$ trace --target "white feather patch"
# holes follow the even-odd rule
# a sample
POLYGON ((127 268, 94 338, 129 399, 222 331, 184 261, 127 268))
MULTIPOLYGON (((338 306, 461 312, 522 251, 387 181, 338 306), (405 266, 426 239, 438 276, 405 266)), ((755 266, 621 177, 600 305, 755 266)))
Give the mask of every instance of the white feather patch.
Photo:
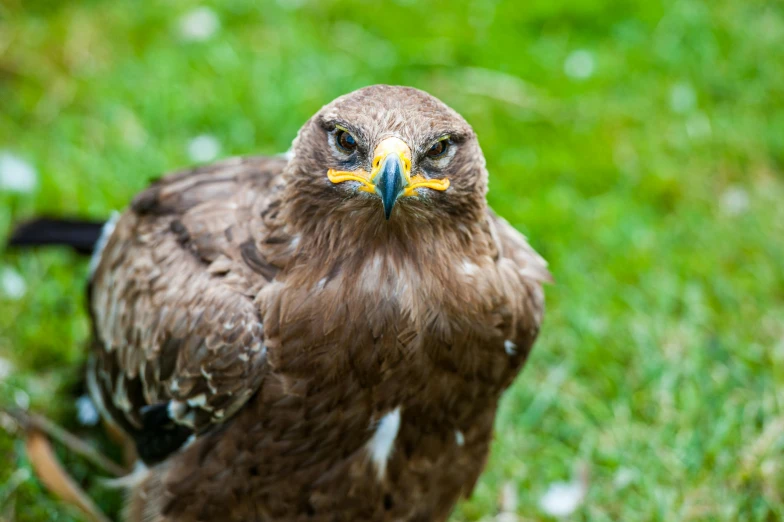
POLYGON ((195 396, 186 400, 189 407, 204 407, 207 403, 207 399, 205 393, 200 394, 195 396))
POLYGON ((115 211, 112 214, 109 220, 103 226, 100 237, 96 243, 89 265, 89 277, 91 279, 100 261, 104 249, 109 239, 115 228, 117 222, 121 215, 120 213, 115 211))
POLYGON ((463 259, 462 268, 463 272, 467 275, 474 275, 479 269, 478 265, 472 262, 467 259, 463 259))
POLYGON ((394 447, 394 443, 400 427, 401 417, 401 408, 397 407, 381 418, 376 427, 376 431, 368 442, 367 447, 370 457, 376 468, 379 480, 384 477, 388 460, 391 456, 394 447))
POLYGON ((97 371, 95 358, 91 356, 88 360, 87 383, 88 391, 94 405, 97 409, 104 420, 113 426, 115 426, 114 422, 112 421, 104 403, 102 393, 97 381, 97 371))
POLYGON ((177 420, 183 416, 187 412, 188 408, 185 403, 175 400, 171 400, 168 405, 167 410, 170 419, 177 420))
POLYGON ((141 461, 137 461, 133 471, 124 476, 112 479, 102 479, 101 481, 106 488, 115 489, 129 489, 134 488, 141 484, 149 475, 149 470, 141 461))

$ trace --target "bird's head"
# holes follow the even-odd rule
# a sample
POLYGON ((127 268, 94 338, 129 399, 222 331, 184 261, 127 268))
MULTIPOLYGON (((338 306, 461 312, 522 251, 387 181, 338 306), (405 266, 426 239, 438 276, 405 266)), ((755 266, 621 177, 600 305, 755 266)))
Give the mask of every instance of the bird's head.
POLYGON ((484 159, 473 130, 459 114, 431 95, 414 88, 379 85, 361 89, 341 97, 324 107, 304 125, 292 147, 293 156, 289 168, 290 180, 295 189, 309 197, 308 208, 322 212, 341 212, 376 220, 389 221, 404 220, 407 216, 428 219, 478 213, 484 208, 487 179, 484 159))

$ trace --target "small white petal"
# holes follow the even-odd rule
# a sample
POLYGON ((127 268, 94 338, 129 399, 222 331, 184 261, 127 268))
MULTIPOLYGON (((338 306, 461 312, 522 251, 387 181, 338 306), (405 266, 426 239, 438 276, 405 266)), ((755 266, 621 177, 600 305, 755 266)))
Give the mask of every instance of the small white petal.
POLYGON ((736 216, 745 213, 748 209, 750 201, 747 191, 741 187, 735 186, 727 188, 721 196, 720 201, 721 208, 724 213, 730 216, 736 216))
POLYGON ((27 410, 30 405, 30 399, 28 394, 22 390, 17 390, 14 394, 14 401, 19 408, 23 410, 27 410))
POLYGON ((514 483, 510 481, 508 481, 503 484, 499 498, 499 506, 502 513, 512 514, 517 511, 519 503, 518 498, 517 489, 514 483))
POLYGON ((695 91, 691 85, 687 83, 678 83, 671 88, 670 95, 670 107, 673 112, 681 114, 689 112, 696 106, 697 100, 697 96, 695 91))
POLYGON ((9 360, 0 357, 0 381, 6 379, 11 373, 13 369, 13 366, 9 360))
POLYGON ((595 60, 593 55, 590 51, 584 50, 578 50, 571 52, 564 63, 564 73, 571 78, 578 80, 582 80, 590 78, 593 74, 595 69, 595 60))
POLYGON ((634 482, 637 478, 639 474, 635 469, 624 467, 620 467, 616 472, 613 481, 613 483, 616 489, 622 489, 634 482))
POLYGON ((26 294, 27 286, 25 280, 14 270, 8 267, 5 267, 0 274, 0 287, 5 296, 13 300, 21 299, 26 294))
POLYGON ((93 426, 97 424, 99 420, 99 413, 89 396, 83 395, 76 400, 77 418, 82 425, 89 426, 93 426))
POLYGON ((37 185, 37 175, 35 170, 31 164, 19 157, 11 153, 4 152, 0 154, 0 190, 24 193, 28 193, 33 191, 37 185))
POLYGON ((189 41, 203 41, 208 39, 216 33, 219 28, 220 24, 219 18, 213 10, 207 7, 200 7, 192 10, 181 16, 179 20, 179 31, 182 38, 189 41))
POLYGON ((583 485, 576 481, 574 482, 557 482, 550 485, 547 491, 542 497, 539 504, 542 511, 551 516, 558 517, 565 517, 573 513, 581 504, 584 498, 585 493, 583 485))
POLYGON ((221 147, 219 142, 214 136, 208 135, 199 135, 191 140, 188 145, 188 155, 191 160, 195 162, 205 162, 213 160, 219 155, 221 147))

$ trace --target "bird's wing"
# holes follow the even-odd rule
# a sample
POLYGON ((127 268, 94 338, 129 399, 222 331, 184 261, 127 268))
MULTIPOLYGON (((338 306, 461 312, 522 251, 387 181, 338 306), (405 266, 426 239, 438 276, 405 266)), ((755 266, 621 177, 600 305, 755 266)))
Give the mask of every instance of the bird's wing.
POLYGON ((512 324, 512 338, 508 340, 506 348, 510 355, 521 357, 521 362, 525 359, 539 331, 544 312, 544 299, 543 284, 554 282, 547 268, 547 262, 531 247, 524 236, 510 225, 506 220, 496 215, 491 210, 488 220, 490 231, 497 249, 497 257, 496 261, 507 295, 507 301, 510 305, 512 324))
POLYGON ((165 177, 140 194, 120 218, 100 254, 90 287, 91 309, 95 335, 94 360, 88 377, 94 398, 115 423, 136 439, 137 447, 151 460, 162 458, 191 435, 223 421, 237 411, 258 388, 267 368, 263 326, 254 297, 273 279, 280 267, 268 262, 255 248, 249 230, 263 228, 261 216, 274 200, 284 160, 275 158, 235 159, 165 177))

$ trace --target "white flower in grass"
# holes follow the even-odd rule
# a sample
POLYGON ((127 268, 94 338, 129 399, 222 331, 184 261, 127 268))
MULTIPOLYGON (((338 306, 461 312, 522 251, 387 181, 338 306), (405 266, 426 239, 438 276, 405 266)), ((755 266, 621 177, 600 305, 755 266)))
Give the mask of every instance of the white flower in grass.
POLYGON ((616 472, 613 479, 613 484, 616 489, 622 489, 628 486, 637 480, 639 474, 637 470, 631 468, 625 467, 620 467, 616 472))
POLYGON ((519 505, 516 486, 513 482, 508 481, 503 484, 500 492, 498 502, 499 512, 494 519, 494 522, 517 522, 521 519, 516 514, 519 505))
POLYGON ((568 482, 555 482, 551 484, 545 494, 541 497, 539 505, 541 510, 548 515, 558 518, 563 518, 568 516, 575 512, 582 504, 588 491, 588 469, 586 464, 580 464, 574 478, 568 482))
POLYGON ((681 114, 687 113, 696 107, 697 101, 697 95, 693 87, 687 83, 677 83, 670 89, 670 107, 673 112, 681 114))
POLYGON ((573 79, 580 80, 584 80, 590 78, 593 74, 595 70, 595 62, 594 55, 590 51, 581 49, 582 50, 576 50, 569 54, 564 63, 564 71, 566 75, 573 79))
POLYGON ((37 185, 37 174, 34 168, 31 164, 14 154, 7 152, 2 152, 0 155, 0 190, 23 193, 29 193, 33 191, 37 185))
POLYGON ((220 154, 221 146, 217 139, 211 135, 204 134, 194 138, 189 142, 187 150, 189 158, 195 162, 207 162, 213 160, 220 154))
POLYGON ((750 203, 750 199, 748 193, 744 188, 737 186, 731 186, 722 193, 720 200, 721 209, 726 215, 735 216, 745 213, 748 209, 750 203))
POLYGON ((182 38, 188 41, 205 41, 214 35, 220 27, 220 22, 216 13, 211 9, 207 7, 200 7, 189 11, 180 17, 179 22, 179 31, 182 38))
POLYGON ((19 408, 23 410, 28 410, 30 405, 30 397, 25 391, 21 390, 16 390, 14 394, 14 401, 19 408))
POLYGON ((11 362, 4 358, 0 357, 0 381, 2 381, 10 375, 13 368, 11 362))
POLYGON ((3 295, 12 300, 20 300, 26 293, 27 287, 24 279, 16 271, 9 267, 5 267, 0 274, 0 288, 2 291, 3 295))
POLYGON ((540 500, 540 506, 543 512, 554 517, 565 517, 572 514, 582 503, 584 496, 584 492, 582 487, 579 483, 571 482, 557 482, 551 484, 545 494, 540 500))

